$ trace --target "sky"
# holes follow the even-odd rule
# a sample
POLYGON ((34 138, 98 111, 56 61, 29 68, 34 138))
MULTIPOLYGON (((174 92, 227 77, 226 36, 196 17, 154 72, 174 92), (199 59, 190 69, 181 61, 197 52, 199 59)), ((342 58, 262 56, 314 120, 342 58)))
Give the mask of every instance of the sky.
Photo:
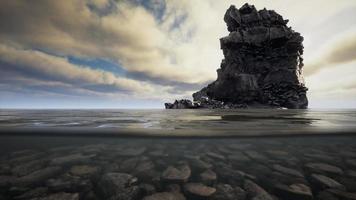
POLYGON ((254 1, 226 0, 76 0, 57 1, 39 0, 34 1, 14 0, 0 0, 0 108, 163 108, 163 103, 182 98, 191 98, 191 94, 216 79, 216 72, 223 57, 218 38, 225 37, 228 33, 223 17, 227 8, 232 4, 239 8, 246 2, 255 5, 257 9, 265 8, 276 11, 289 21, 289 25, 304 37, 304 76, 308 90, 309 108, 356 108, 356 0, 258 0, 254 1))

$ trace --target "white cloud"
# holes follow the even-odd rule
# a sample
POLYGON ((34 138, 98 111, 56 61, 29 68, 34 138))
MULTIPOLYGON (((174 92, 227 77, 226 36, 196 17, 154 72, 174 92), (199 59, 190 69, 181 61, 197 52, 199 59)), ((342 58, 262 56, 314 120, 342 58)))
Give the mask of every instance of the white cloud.
POLYGON ((356 30, 348 31, 349 32, 339 34, 334 37, 329 39, 329 41, 324 44, 319 52, 319 54, 315 55, 313 59, 306 60, 306 67, 304 71, 307 76, 313 75, 321 70, 325 70, 325 69, 333 67, 337 67, 341 64, 349 62, 356 60, 356 30))

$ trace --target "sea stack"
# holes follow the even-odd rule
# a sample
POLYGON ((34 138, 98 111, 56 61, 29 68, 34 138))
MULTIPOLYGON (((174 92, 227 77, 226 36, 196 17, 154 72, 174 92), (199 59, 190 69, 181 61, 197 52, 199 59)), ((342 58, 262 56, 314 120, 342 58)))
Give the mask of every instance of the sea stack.
POLYGON ((172 104, 167 102, 164 106, 168 109, 195 108, 276 108, 305 109, 308 105, 306 94, 307 89, 305 85, 302 71, 303 67, 303 53, 302 36, 287 26, 288 20, 284 20, 283 17, 274 11, 265 9, 257 11, 255 7, 246 3, 239 10, 232 4, 227 10, 224 17, 229 35, 220 39, 221 49, 223 50, 224 58, 221 63, 220 67, 217 71, 218 79, 199 91, 193 94, 193 102, 189 100, 177 100, 172 104))

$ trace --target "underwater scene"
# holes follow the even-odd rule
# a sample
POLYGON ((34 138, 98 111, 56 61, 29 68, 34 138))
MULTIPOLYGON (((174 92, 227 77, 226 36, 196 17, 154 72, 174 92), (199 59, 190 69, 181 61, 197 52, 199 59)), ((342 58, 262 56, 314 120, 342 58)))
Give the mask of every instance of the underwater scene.
POLYGON ((63 199, 174 200, 193 200, 198 199, 221 200, 251 200, 264 199, 268 200, 341 199, 355 199, 356 185, 356 138, 353 132, 355 128, 353 122, 356 115, 352 110, 319 111, 307 110, 265 110, 180 110, 174 113, 168 110, 118 110, 114 111, 92 110, 24 110, 5 110, 1 111, 0 162, 0 199, 63 199), (262 123, 265 128, 258 131, 262 123))

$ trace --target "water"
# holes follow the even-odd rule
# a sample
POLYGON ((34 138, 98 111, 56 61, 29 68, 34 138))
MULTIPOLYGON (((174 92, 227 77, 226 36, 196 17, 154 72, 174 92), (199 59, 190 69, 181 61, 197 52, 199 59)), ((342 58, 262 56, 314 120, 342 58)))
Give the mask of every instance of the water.
POLYGON ((0 128, 8 130, 25 129, 34 130, 49 130, 56 131, 74 129, 73 134, 77 131, 85 130, 88 134, 92 132, 102 133, 125 134, 136 134, 150 136, 154 135, 159 136, 247 136, 260 135, 262 136, 271 135, 318 134, 339 133, 352 133, 356 128, 356 110, 270 110, 266 109, 258 110, 249 110, 245 109, 239 110, 160 110, 155 110, 1 110, 0 115, 0 128))
POLYGON ((246 200, 265 199, 269 200, 356 199, 356 139, 355 134, 356 110, 0 110, 0 199, 99 199, 150 200, 173 199, 246 200))

